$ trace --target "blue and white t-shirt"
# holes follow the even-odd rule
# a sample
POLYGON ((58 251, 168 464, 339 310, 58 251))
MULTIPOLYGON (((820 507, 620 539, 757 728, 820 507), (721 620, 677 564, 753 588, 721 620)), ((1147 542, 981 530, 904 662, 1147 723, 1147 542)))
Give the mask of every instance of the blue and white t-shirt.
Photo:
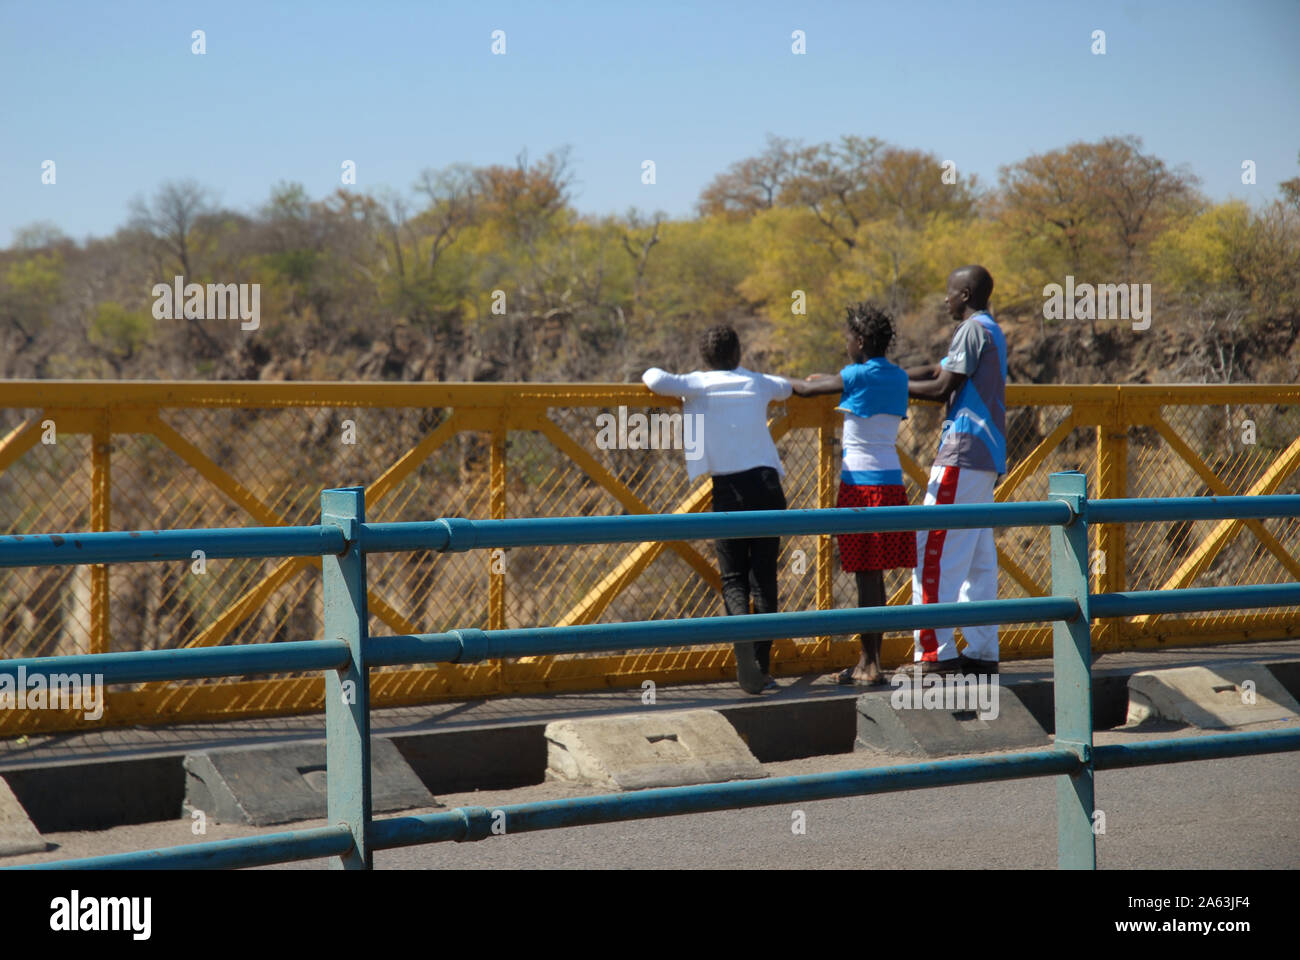
POLYGON ((843 391, 838 409, 845 413, 842 441, 843 457, 841 480, 854 485, 901 485, 903 481, 901 466, 896 449, 897 435, 901 420, 907 417, 908 399, 908 378, 905 371, 880 356, 859 364, 852 364, 842 369, 843 391))
POLYGON ((982 311, 967 318, 955 332, 948 355, 939 364, 945 369, 966 375, 968 379, 950 399, 946 421, 934 465, 963 467, 1002 474, 1006 471, 1005 411, 1005 388, 1007 373, 1007 347, 1004 335, 990 313, 982 311))

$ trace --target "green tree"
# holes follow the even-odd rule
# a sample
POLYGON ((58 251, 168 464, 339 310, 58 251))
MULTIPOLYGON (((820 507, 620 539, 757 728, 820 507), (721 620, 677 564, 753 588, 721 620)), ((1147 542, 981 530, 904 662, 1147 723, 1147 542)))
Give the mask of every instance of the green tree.
POLYGON ((18 332, 24 343, 30 343, 49 325, 52 313, 62 296, 64 265, 63 255, 56 252, 23 257, 9 265, 0 277, 0 314, 8 326, 18 332))
POLYGON ((101 349, 104 355, 113 365, 119 376, 124 364, 134 358, 137 353, 152 337, 154 328, 152 313, 142 310, 132 311, 113 301, 99 303, 89 327, 88 336, 90 342, 101 349))

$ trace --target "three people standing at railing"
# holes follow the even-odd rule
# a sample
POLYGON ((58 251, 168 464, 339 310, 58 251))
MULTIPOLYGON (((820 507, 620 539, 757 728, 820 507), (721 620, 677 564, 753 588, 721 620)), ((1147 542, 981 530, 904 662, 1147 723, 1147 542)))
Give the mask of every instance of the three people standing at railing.
MULTIPOLYGON (((994 280, 984 266, 972 265, 956 269, 948 276, 945 302, 951 318, 959 323, 947 355, 937 364, 909 369, 909 396, 946 402, 947 412, 924 501, 926 505, 993 502, 996 482, 1006 471, 1005 408, 1008 346, 988 307, 994 280)), ((998 593, 998 564, 993 530, 989 528, 918 532, 921 558, 913 576, 913 604, 995 600, 998 593)), ((998 626, 962 627, 967 647, 959 657, 952 628, 916 630, 912 671, 945 673, 955 671, 986 675, 998 673, 998 626)))
MULTIPOLYGON (((700 340, 707 369, 680 376, 652 367, 642 379, 653 392, 683 398, 685 416, 701 416, 702 456, 687 460, 689 477, 712 476, 714 511, 785 509, 782 465, 765 420, 768 403, 790 396, 841 393, 840 409, 845 413, 841 482, 837 503, 841 507, 908 505, 895 441, 910 396, 945 402, 947 413, 924 499, 926 505, 992 502, 995 484, 1006 471, 1005 414, 1007 343, 989 308, 994 279, 984 267, 972 264, 953 271, 947 279, 945 305, 958 327, 942 361, 904 371, 884 358, 895 334, 892 317, 869 303, 851 305, 846 312, 846 350, 851 362, 837 375, 814 374, 801 381, 754 373, 740 367, 740 339, 729 326, 712 326, 700 340)), ((860 606, 885 605, 883 570, 901 567, 913 568, 912 600, 917 604, 997 599, 998 565, 992 528, 846 534, 839 537, 842 568, 855 574, 860 606)), ((715 540, 726 613, 740 616, 753 613, 777 612, 778 537, 715 540)), ((952 627, 915 631, 913 669, 926 673, 964 672, 987 676, 999 672, 998 626, 963 627, 968 650, 959 656, 952 627)), ((770 674, 770 641, 735 644, 738 682, 744 691, 755 694, 776 685, 770 674)), ((885 680, 880 658, 882 633, 861 633, 859 662, 836 676, 839 683, 878 684, 885 680)))

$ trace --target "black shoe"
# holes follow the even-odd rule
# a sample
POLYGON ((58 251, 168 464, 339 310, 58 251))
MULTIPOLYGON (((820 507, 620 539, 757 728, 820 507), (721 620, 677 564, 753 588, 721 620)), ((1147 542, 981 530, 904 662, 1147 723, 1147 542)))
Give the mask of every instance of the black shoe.
POLYGON ((737 681, 742 690, 753 695, 761 694, 765 686, 764 673, 760 670, 754 654, 754 644, 750 642, 739 642, 734 644, 737 667, 737 681))
POLYGON ((963 653, 960 657, 960 672, 982 676, 993 676, 999 674, 999 662, 995 660, 983 660, 967 657, 963 653))

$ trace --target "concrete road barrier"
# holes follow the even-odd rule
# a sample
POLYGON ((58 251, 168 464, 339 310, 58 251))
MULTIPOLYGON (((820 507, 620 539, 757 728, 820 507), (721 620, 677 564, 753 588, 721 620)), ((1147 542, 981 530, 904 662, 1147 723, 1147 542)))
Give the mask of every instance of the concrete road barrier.
POLYGON ((765 777, 764 769, 726 719, 715 710, 690 710, 557 721, 546 725, 545 736, 548 743, 547 778, 594 785, 609 789, 627 790, 686 785, 765 777))
POLYGON ((857 699, 857 736, 854 750, 872 749, 906 756, 937 757, 1000 751, 1049 745, 1048 733, 1011 688, 986 678, 978 691, 940 679, 933 685, 866 693, 857 699))
MULTIPOLYGON (((200 810, 210 819, 220 823, 239 823, 262 826, 326 817, 327 807, 326 780, 326 747, 322 744, 293 744, 274 747, 189 754, 183 762, 187 774, 185 812, 200 810)), ((436 806, 436 801, 390 741, 376 738, 371 743, 372 806, 375 813, 436 806)))
POLYGON ((0 778, 0 857, 45 851, 47 845, 10 788, 4 780, 0 778))
POLYGON ((1213 667, 1194 666, 1134 673, 1129 679, 1128 725, 1135 725, 1150 719, 1166 720, 1208 729, 1227 729, 1287 719, 1300 720, 1300 706, 1265 664, 1241 663, 1213 667))

